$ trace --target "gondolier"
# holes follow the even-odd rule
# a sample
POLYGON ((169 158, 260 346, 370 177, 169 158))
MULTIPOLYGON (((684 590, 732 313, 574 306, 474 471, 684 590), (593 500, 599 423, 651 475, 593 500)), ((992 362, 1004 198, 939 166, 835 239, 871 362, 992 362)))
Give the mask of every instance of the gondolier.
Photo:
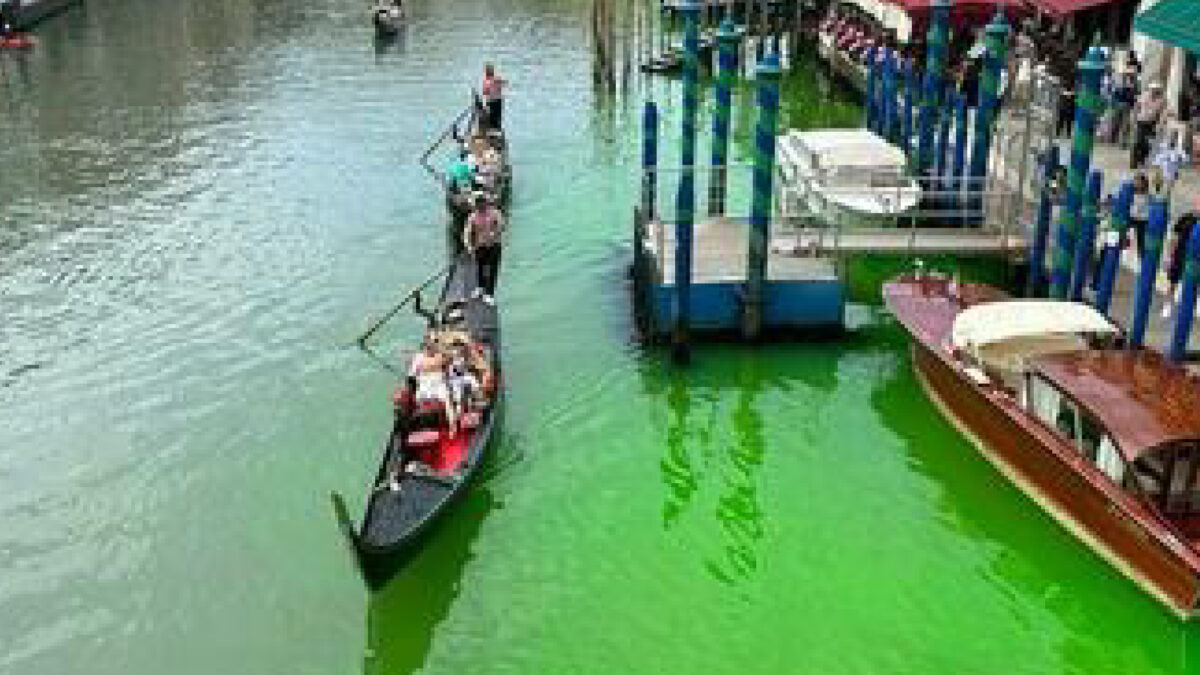
POLYGON ((477 199, 473 209, 467 219, 463 234, 463 242, 466 249, 476 261, 478 286, 475 291, 476 296, 482 296, 483 301, 488 304, 493 304, 501 257, 501 243, 504 225, 503 217, 491 196, 484 196, 477 199))
POLYGON ((480 93, 483 99, 487 115, 487 127, 498 131, 502 129, 503 89, 509 82, 496 75, 493 64, 487 63, 484 67, 484 74, 481 82, 480 93))

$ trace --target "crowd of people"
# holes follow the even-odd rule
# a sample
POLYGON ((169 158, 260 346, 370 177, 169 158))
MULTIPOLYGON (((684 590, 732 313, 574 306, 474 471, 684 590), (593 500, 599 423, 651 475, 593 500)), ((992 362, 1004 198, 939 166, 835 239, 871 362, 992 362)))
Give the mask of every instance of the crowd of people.
POLYGON ((452 438, 479 418, 471 413, 485 409, 496 387, 487 345, 473 338, 467 326, 466 309, 472 299, 494 306, 505 220, 501 207, 505 176, 502 128, 502 91, 506 82, 497 76, 493 65, 485 67, 473 124, 465 135, 453 130, 451 134, 457 144, 445 175, 449 203, 452 213, 463 212, 459 252, 469 255, 475 264, 475 287, 469 298, 450 303, 439 316, 421 309, 418 300, 417 311, 425 315, 430 324, 420 350, 412 356, 407 373, 407 384, 396 395, 397 408, 419 415, 428 408, 444 422, 445 433, 452 438))
POLYGON ((437 404, 444 412, 449 437, 456 437, 465 414, 485 408, 494 389, 494 377, 485 346, 475 341, 465 329, 465 317, 461 307, 451 307, 440 322, 432 324, 423 341, 421 350, 412 357, 408 372, 408 385, 418 408, 427 403, 437 404))
POLYGON ((504 158, 501 152, 502 133, 503 87, 508 83, 496 75, 494 66, 486 64, 480 89, 482 98, 476 104, 476 132, 464 138, 455 133, 459 146, 447 169, 446 178, 449 200, 453 211, 465 214, 460 240, 462 249, 471 254, 476 262, 479 286, 475 293, 486 303, 493 304, 496 284, 498 278, 505 219, 500 207, 504 189, 504 158))

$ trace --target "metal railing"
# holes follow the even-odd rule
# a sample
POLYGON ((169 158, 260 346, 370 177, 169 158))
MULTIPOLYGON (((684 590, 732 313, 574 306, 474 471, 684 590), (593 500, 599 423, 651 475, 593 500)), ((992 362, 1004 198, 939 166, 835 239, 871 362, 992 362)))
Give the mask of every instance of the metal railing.
MULTIPOLYGON (((837 184, 839 173, 821 177, 790 174, 785 179, 778 171, 773 178, 772 206, 768 224, 769 240, 799 242, 793 254, 838 256, 850 248, 862 253, 872 236, 888 252, 907 249, 915 254, 925 246, 935 246, 958 239, 968 248, 1017 246, 1027 235, 1027 223, 1013 187, 995 178, 901 176, 893 171, 858 171, 849 184, 837 184)), ((656 183, 654 204, 639 203, 639 220, 636 236, 640 254, 651 253, 657 264, 656 273, 661 280, 666 257, 664 247, 671 244, 673 229, 679 218, 675 204, 682 168, 668 167, 641 174, 643 182, 652 176, 656 183)), ((716 216, 709 215, 709 187, 714 175, 710 166, 694 168, 695 227, 719 217, 723 223, 750 227, 753 165, 737 164, 726 166, 725 212, 716 216)))

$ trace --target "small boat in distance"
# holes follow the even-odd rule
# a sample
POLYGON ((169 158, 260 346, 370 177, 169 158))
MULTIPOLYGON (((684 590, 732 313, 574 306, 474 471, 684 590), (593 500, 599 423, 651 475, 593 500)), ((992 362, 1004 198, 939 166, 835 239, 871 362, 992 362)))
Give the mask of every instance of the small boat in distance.
POLYGON ((501 373, 499 316, 495 302, 486 302, 476 291, 476 266, 472 257, 464 255, 451 264, 436 311, 430 313, 430 325, 425 338, 435 351, 459 355, 475 380, 471 393, 460 400, 457 421, 443 402, 418 399, 417 379, 409 376, 394 394, 395 415, 367 501, 362 526, 355 528, 342 497, 335 492, 332 496, 335 512, 369 589, 381 588, 407 561, 443 513, 462 495, 479 469, 500 424, 504 395, 501 373))
POLYGON ((1121 330, 1093 308, 1080 303, 1043 300, 1010 300, 1002 291, 985 285, 960 283, 940 277, 905 276, 883 286, 885 303, 911 335, 913 370, 932 401, 994 467, 1080 540, 1184 620, 1195 617, 1200 606, 1200 381, 1155 352, 1120 348, 1121 330))
POLYGON ((915 179, 907 175, 907 161, 901 149, 865 128, 806 131, 792 130, 778 138, 776 153, 777 169, 781 182, 781 196, 777 207, 782 217, 813 217, 827 224, 846 229, 892 227, 902 215, 916 207, 923 193, 915 179))
POLYGON ((376 35, 382 37, 392 36, 398 33, 405 21, 405 12, 399 0, 391 0, 374 5, 370 12, 376 35))

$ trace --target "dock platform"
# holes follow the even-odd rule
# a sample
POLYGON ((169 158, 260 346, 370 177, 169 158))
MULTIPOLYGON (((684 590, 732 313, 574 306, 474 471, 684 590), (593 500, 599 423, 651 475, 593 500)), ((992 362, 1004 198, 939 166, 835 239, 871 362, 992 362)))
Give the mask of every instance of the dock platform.
MULTIPOLYGON (((693 264, 690 330, 700 333, 733 333, 741 326, 748 264, 749 224, 724 217, 702 220, 693 230, 693 264)), ((768 253, 764 295, 764 327, 768 332, 816 328, 841 328, 846 298, 836 259, 826 256, 804 256, 772 251, 768 253)), ((675 284, 675 234, 673 225, 654 220, 649 222, 639 221, 638 254, 635 258, 635 293, 644 332, 653 340, 669 336, 674 314, 675 284)))

